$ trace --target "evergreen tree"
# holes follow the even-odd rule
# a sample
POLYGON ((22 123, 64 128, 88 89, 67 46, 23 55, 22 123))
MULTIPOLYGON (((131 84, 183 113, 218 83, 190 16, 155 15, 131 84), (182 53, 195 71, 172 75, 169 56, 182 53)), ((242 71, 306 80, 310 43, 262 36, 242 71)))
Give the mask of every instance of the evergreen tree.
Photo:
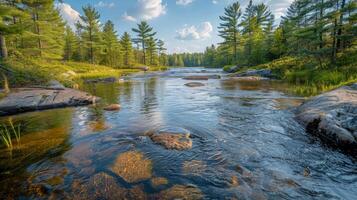
POLYGON ((233 59, 235 63, 237 61, 237 57, 239 32, 239 19, 241 16, 241 11, 239 2, 236 2, 231 5, 226 8, 225 7, 225 12, 224 16, 220 16, 220 19, 222 22, 218 28, 220 29, 219 34, 224 40, 223 44, 229 47, 232 47, 233 51, 233 59))
POLYGON ((166 65, 166 57, 165 52, 167 49, 166 50, 165 45, 163 41, 162 40, 158 40, 157 44, 157 48, 159 56, 159 65, 166 65))
POLYGON ((157 65, 157 57, 158 49, 156 45, 156 41, 153 37, 149 37, 146 41, 146 50, 150 64, 151 65, 157 65))
POLYGON ((123 53, 124 61, 124 65, 128 67, 132 66, 133 53, 133 49, 131 40, 130 35, 126 32, 125 31, 121 39, 121 45, 123 53))
POLYGON ((64 38, 65 42, 64 51, 64 57, 63 55, 64 60, 68 61, 73 59, 74 57, 74 53, 76 50, 76 45, 75 47, 76 41, 76 37, 72 30, 69 26, 67 26, 64 38))
POLYGON ((80 24, 83 31, 82 38, 83 36, 84 43, 87 50, 87 57, 92 64, 96 62, 98 58, 101 51, 101 45, 100 47, 101 40, 100 25, 99 20, 100 16, 98 12, 96 11, 94 7, 88 5, 84 7, 83 8, 84 15, 80 17, 82 21, 83 24, 80 24))
POLYGON ((114 25, 109 19, 105 24, 103 28, 103 34, 104 54, 102 63, 105 65, 113 67, 117 67, 121 65, 122 65, 122 55, 120 42, 118 41, 118 37, 116 32, 114 29, 114 25))
POLYGON ((147 22, 143 21, 139 24, 137 24, 137 28, 134 28, 131 30, 137 34, 137 38, 134 39, 136 42, 141 44, 142 51, 143 55, 143 61, 142 59, 144 66, 146 63, 146 44, 148 39, 154 37, 156 33, 157 32, 153 32, 153 28, 149 26, 147 22))

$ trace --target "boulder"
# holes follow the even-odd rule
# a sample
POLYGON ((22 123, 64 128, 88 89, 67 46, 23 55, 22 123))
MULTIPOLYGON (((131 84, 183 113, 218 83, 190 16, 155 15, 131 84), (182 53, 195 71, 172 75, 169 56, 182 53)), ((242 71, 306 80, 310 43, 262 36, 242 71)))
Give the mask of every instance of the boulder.
POLYGON ((188 76, 183 78, 183 79, 188 80, 202 80, 217 79, 221 79, 221 76, 219 75, 207 75, 203 76, 188 76))
POLYGON ((174 185, 174 186, 168 189, 162 191, 153 199, 166 200, 178 199, 183 200, 194 200, 203 199, 204 197, 204 195, 202 193, 196 186, 192 185, 174 185))
POLYGON ((273 77, 272 72, 270 69, 262 69, 260 70, 248 70, 248 71, 236 74, 234 75, 238 77, 257 76, 262 77, 271 78, 273 77))
POLYGON ((200 87, 204 86, 204 84, 199 82, 189 82, 191 83, 186 83, 185 86, 190 87, 200 87))
POLYGON ((119 80, 115 77, 109 77, 105 78, 101 78, 93 79, 89 79, 85 80, 85 83, 114 83, 118 81, 119 80))
POLYGON ((109 111, 115 111, 120 110, 121 107, 120 104, 112 104, 110 105, 109 105, 103 108, 104 110, 109 111))
POLYGON ((16 114, 25 112, 30 111, 42 110, 56 108, 76 106, 81 106, 85 105, 92 104, 100 100, 99 98, 78 90, 66 88, 58 88, 54 89, 46 87, 47 88, 24 88, 12 89, 12 92, 10 93, 4 98, 0 100, 0 116, 16 114))
POLYGON ((324 93, 309 100, 304 103, 296 109, 296 117, 298 121, 306 127, 307 131, 319 137, 328 144, 344 149, 350 152, 357 152, 357 104, 357 84, 341 87, 332 91, 324 93))
POLYGON ((234 73, 238 71, 241 67, 237 65, 238 66, 225 67, 224 70, 225 72, 230 73, 234 73))
POLYGON ((161 145, 167 149, 172 150, 178 150, 180 151, 190 149, 192 148, 192 141, 190 138, 190 134, 171 133, 169 132, 160 132, 156 133, 150 132, 145 135, 149 136, 152 141, 157 144, 161 145))

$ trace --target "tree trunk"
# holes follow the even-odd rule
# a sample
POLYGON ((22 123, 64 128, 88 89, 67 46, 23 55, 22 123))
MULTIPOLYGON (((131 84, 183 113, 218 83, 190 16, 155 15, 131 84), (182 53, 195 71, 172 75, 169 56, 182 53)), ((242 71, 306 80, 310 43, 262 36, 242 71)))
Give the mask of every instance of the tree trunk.
POLYGON ((344 16, 343 10, 345 6, 346 0, 342 0, 341 8, 340 9, 340 13, 339 26, 337 34, 337 52, 343 48, 342 41, 341 42, 342 31, 344 16))
POLYGON ((145 49, 144 38, 142 42, 143 58, 143 64, 146 65, 146 56, 145 49))
POLYGON ((5 36, 0 34, 0 51, 1 49, 0 54, 2 55, 0 55, 2 59, 6 59, 8 57, 8 53, 7 49, 6 44, 5 36))

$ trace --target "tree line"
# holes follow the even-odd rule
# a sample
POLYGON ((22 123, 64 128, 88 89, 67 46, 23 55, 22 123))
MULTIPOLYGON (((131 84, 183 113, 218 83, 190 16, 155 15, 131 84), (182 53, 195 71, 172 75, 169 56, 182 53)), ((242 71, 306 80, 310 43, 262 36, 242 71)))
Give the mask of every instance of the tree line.
POLYGON ((87 62, 93 64, 100 64, 117 68, 128 68, 140 63, 146 65, 167 65, 166 49, 163 41, 155 38, 156 34, 147 22, 143 21, 131 30, 136 34, 133 39, 128 32, 124 32, 123 36, 119 36, 115 29, 113 21, 108 20, 103 25, 100 21, 100 15, 93 6, 89 5, 83 7, 83 15, 80 16, 80 20, 76 22, 74 30, 63 21, 54 0, 0 0, 0 59, 6 59, 10 56, 21 57, 30 57, 60 59, 67 61, 87 62))
POLYGON ((239 2, 235 2, 225 8, 224 15, 220 16, 219 35, 224 41, 220 44, 207 47, 204 53, 200 54, 176 54, 169 57, 170 64, 176 65, 184 63, 185 66, 211 66, 220 67, 227 65, 254 66, 287 56, 292 56, 300 58, 308 58, 317 63, 317 67, 334 66, 357 61, 356 39, 357 33, 357 2, 354 0, 294 0, 287 11, 286 15, 282 17, 279 25, 276 25, 276 21, 274 16, 265 3, 254 4, 251 0, 243 13, 239 2))

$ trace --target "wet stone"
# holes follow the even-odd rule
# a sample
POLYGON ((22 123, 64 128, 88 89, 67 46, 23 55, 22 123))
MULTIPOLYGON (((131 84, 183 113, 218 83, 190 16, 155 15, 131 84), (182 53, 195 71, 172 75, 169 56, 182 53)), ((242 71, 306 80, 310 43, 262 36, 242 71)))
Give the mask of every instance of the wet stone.
POLYGON ((151 181, 151 185, 155 188, 160 187, 158 186, 166 185, 168 184, 168 180, 166 178, 160 177, 154 177, 156 178, 152 178, 151 181))
POLYGON ((189 185, 185 186, 186 185, 174 185, 174 186, 168 189, 164 190, 159 193, 155 199, 166 200, 180 199, 181 200, 194 200, 203 199, 203 195, 202 193, 197 187, 189 185))
POLYGON ((192 141, 190 138, 190 134, 183 134, 166 132, 153 133, 151 132, 147 134, 153 142, 162 146, 170 150, 179 150, 179 151, 191 149, 192 147, 192 141))
POLYGON ((189 82, 191 83, 186 83, 185 86, 190 87, 201 87, 205 85, 205 84, 198 82, 189 82))
POLYGON ((116 111, 120 110, 121 106, 118 104, 112 104, 110 105, 109 105, 103 108, 104 110, 109 111, 116 111))
POLYGON ((131 183, 142 181, 148 179, 152 178, 152 164, 151 160, 145 158, 143 154, 140 152, 134 151, 130 151, 121 154, 117 157, 111 169, 114 173, 123 178, 126 182, 131 183))
POLYGON ((87 182, 82 182, 78 180, 74 181, 72 185, 72 193, 71 198, 74 199, 92 200, 97 199, 117 200, 136 199, 146 199, 146 196, 142 189, 137 186, 131 189, 122 188, 116 182, 115 178, 103 172, 93 175, 87 182))

